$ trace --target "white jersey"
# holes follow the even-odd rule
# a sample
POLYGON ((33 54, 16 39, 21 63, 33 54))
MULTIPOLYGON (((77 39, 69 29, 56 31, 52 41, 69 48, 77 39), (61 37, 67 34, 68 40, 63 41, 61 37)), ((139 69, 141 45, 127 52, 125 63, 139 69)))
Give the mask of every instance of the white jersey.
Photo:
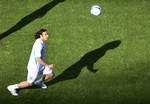
POLYGON ((38 58, 42 58, 40 59, 44 60, 44 55, 46 46, 45 42, 41 41, 43 40, 37 39, 34 44, 32 49, 30 57, 27 68, 29 69, 27 70, 32 70, 36 71, 34 70, 38 71, 40 67, 41 66, 43 66, 38 62, 35 60, 38 58))

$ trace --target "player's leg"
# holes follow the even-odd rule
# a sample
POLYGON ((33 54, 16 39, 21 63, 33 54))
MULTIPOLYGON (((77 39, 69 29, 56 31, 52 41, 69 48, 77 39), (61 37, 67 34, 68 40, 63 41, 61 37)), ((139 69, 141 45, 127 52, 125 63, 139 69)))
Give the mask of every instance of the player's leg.
POLYGON ((16 90, 21 88, 25 88, 31 86, 32 86, 32 84, 26 81, 22 81, 24 82, 20 82, 19 84, 9 85, 7 88, 10 92, 12 95, 17 96, 18 94, 16 90))
POLYGON ((47 80, 54 77, 54 73, 48 73, 50 74, 45 74, 45 80, 47 80))
POLYGON ((49 79, 53 77, 54 75, 51 68, 50 68, 46 66, 44 66, 42 70, 43 74, 43 77, 40 79, 34 82, 36 84, 40 86, 45 89, 46 88, 48 87, 44 84, 44 81, 49 79))
POLYGON ((11 85, 10 84, 7 88, 12 95, 17 96, 18 94, 16 90, 22 88, 26 88, 32 86, 32 84, 36 79, 38 76, 38 72, 37 71, 33 72, 34 71, 30 72, 31 71, 28 72, 27 81, 23 81, 18 84, 11 85))
POLYGON ((46 66, 43 72, 43 75, 45 75, 45 79, 43 80, 47 80, 55 76, 54 75, 54 74, 52 69, 46 66))
POLYGON ((22 88, 26 88, 32 86, 32 83, 30 83, 27 81, 22 81, 24 82, 20 82, 18 85, 18 89, 22 88))

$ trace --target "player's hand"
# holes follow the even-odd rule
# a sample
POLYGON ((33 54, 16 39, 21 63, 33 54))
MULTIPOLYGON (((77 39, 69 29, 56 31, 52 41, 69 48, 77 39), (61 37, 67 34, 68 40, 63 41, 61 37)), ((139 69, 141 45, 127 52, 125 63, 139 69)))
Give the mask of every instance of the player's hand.
POLYGON ((57 69, 56 68, 55 64, 51 64, 47 66, 51 68, 53 69, 57 69))

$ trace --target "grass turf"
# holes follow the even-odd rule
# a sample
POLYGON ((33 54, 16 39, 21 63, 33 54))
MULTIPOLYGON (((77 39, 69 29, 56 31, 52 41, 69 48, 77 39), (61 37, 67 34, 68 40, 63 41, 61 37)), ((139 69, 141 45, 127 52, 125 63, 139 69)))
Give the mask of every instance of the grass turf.
POLYGON ((1 12, 0 22, 1 26, 0 31, 0 73, 0 102, 10 104, 25 104, 30 103, 39 104, 43 103, 62 104, 125 104, 149 104, 150 100, 150 86, 149 81, 150 77, 149 64, 150 51, 149 49, 150 45, 148 43, 150 39, 149 37, 150 17, 149 10, 150 12, 150 4, 149 0, 81 0, 67 0, 61 3, 47 0, 43 0, 39 2, 35 0, 30 1, 30 0, 25 1, 11 0, 12 1, 0 0, 0 14, 1 12), (6 88, 10 84, 16 83, 26 79, 27 70, 26 69, 31 49, 34 42, 34 33, 41 28, 46 28, 49 32, 49 39, 47 42, 47 51, 46 55, 48 63, 55 63, 58 69, 54 71, 56 75, 54 79, 46 82, 46 84, 50 86, 45 90, 33 87, 28 89, 21 90, 18 97, 14 97, 10 95, 6 88), (102 9, 102 13, 97 17, 90 15, 90 7, 96 4, 100 5, 102 9), (93 64, 93 69, 99 69, 94 74, 91 70, 93 64), (114 45, 114 43, 119 45, 114 45))

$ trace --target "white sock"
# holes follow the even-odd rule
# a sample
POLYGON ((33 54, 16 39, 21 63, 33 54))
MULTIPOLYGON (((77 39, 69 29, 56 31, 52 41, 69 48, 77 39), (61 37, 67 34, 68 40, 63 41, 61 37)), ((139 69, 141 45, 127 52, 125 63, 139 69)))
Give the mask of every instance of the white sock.
POLYGON ((43 78, 39 78, 41 79, 34 81, 34 84, 38 85, 39 84, 43 82, 43 78))
POLYGON ((19 89, 18 84, 13 84, 15 85, 10 85, 10 87, 12 87, 14 89, 19 89))
POLYGON ((15 89, 19 89, 18 84, 16 84, 14 85, 15 89))
POLYGON ((46 75, 43 76, 43 77, 38 80, 37 80, 33 83, 37 85, 43 83, 45 79, 46 75))

